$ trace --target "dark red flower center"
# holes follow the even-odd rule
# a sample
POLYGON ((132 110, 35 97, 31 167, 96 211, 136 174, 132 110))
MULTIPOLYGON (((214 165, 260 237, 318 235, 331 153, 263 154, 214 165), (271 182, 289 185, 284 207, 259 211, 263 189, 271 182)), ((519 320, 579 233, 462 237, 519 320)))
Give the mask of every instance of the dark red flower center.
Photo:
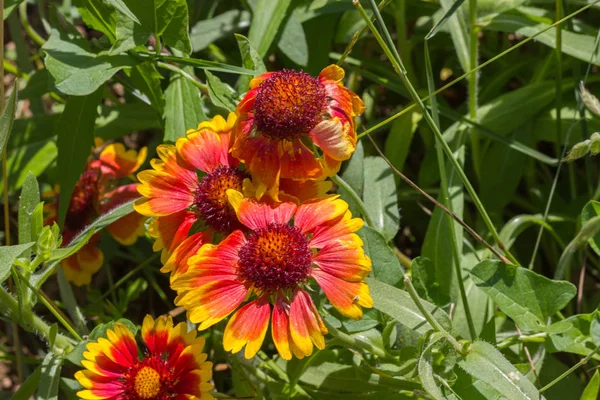
POLYGON ((229 189, 234 189, 241 192, 244 179, 250 176, 246 173, 236 168, 225 166, 219 166, 204 177, 196 189, 194 203, 202 218, 208 226, 220 232, 227 233, 231 232, 234 227, 237 220, 235 212, 229 203, 226 192, 229 189))
POLYGON ((178 394, 176 388, 178 382, 178 378, 174 372, 173 368, 169 367, 164 359, 156 355, 148 356, 142 360, 138 362, 129 370, 124 378, 123 400, 145 400, 149 399, 156 400, 165 400, 175 398, 178 394))
POLYGON ((292 289, 305 280, 309 273, 313 254, 308 245, 308 238, 298 228, 283 224, 271 223, 267 228, 255 230, 248 235, 246 244, 240 249, 239 256, 238 273, 243 280, 250 282, 260 291, 271 293, 284 289, 292 289))
POLYGON ((100 173, 99 169, 91 168, 83 172, 75 186, 71 196, 68 211, 66 217, 65 226, 71 230, 77 232, 81 230, 89 221, 88 221, 94 212, 95 202, 98 194, 100 173))
POLYGON ((285 69, 273 74, 259 85, 255 100, 254 116, 256 125, 261 134, 271 139, 286 139, 290 140, 309 133, 321 120, 327 98, 324 86, 315 78, 301 71, 299 72, 285 69))

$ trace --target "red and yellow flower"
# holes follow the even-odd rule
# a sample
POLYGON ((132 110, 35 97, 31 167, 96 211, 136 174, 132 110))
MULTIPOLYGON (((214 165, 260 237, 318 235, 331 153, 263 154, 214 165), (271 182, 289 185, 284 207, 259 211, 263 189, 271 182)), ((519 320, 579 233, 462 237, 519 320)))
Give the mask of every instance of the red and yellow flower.
POLYGON ((229 190, 227 194, 242 227, 232 233, 217 245, 205 244, 191 257, 181 257, 180 262, 187 262, 188 266, 179 266, 185 271, 175 278, 171 286, 178 293, 175 303, 187 309, 189 321, 200 324, 199 329, 206 329, 230 315, 246 300, 252 300, 236 311, 224 331, 224 346, 227 351, 238 352, 245 346, 245 357, 252 358, 260 348, 267 331, 272 310, 271 328, 273 340, 280 355, 285 359, 291 359, 292 355, 301 358, 312 353, 313 345, 320 349, 324 348, 324 334, 328 333, 307 290, 309 281, 315 280, 332 304, 341 314, 354 319, 362 318, 362 307, 372 307, 373 303, 364 279, 371 271, 371 260, 364 254, 362 241, 355 232, 363 226, 363 220, 351 216, 347 203, 335 196, 311 200, 298 205, 294 202, 266 203, 243 197, 240 192, 229 190))
MULTIPOLYGON (((112 143, 103 148, 98 157, 89 161, 74 188, 66 215, 62 234, 63 238, 62 247, 68 246, 77 235, 96 218, 121 204, 139 197, 136 190, 136 183, 119 186, 119 180, 132 174, 142 165, 146 157, 146 148, 142 148, 139 152, 132 150, 126 150, 122 143, 112 143)), ((91 282, 91 278, 103 265, 104 255, 98 247, 99 235, 95 234, 77 253, 65 259, 60 263, 68 280, 78 286, 86 285, 91 282)), ((118 242, 123 245, 132 245, 144 232, 144 223, 147 218, 137 213, 132 213, 108 225, 107 229, 118 242)), ((46 218, 44 223, 48 225, 58 221, 57 207, 59 187, 47 192, 43 195, 57 200, 45 205, 46 218)))
POLYGON ((81 363, 86 369, 76 372, 75 377, 85 389, 76 394, 82 399, 97 400, 140 400, 144 399, 161 400, 190 400, 213 399, 209 392, 213 387, 209 382, 212 376, 212 363, 206 361, 207 355, 202 352, 205 342, 204 338, 196 337, 196 331, 188 332, 185 322, 174 326, 171 317, 160 317, 155 320, 150 316, 145 317, 142 328, 142 338, 145 345, 142 358, 133 333, 123 324, 115 322, 114 329, 107 329, 106 336, 88 344, 81 363))
POLYGON ((354 117, 361 114, 365 108, 360 98, 341 83, 345 72, 337 65, 330 65, 316 78, 305 73, 291 70, 264 73, 251 81, 250 90, 237 106, 238 120, 232 152, 233 156, 243 161, 257 186, 256 194, 259 199, 266 193, 278 201, 280 179, 307 180, 322 179, 337 173, 342 161, 349 159, 356 148, 357 139, 354 117), (314 155, 317 148, 321 151, 323 155, 314 155))
POLYGON ((158 158, 151 161, 153 169, 138 173, 139 184, 137 190, 144 197, 135 203, 135 209, 141 214, 156 218, 150 223, 149 234, 157 239, 154 245, 154 251, 162 250, 162 262, 166 261, 168 257, 187 236, 192 226, 200 221, 216 232, 228 233, 239 226, 234 211, 229 204, 226 193, 228 189, 242 190, 244 179, 250 176, 238 166, 239 162, 229 154, 231 134, 236 120, 235 114, 230 113, 227 120, 220 116, 199 124, 198 128, 187 131, 186 137, 178 139, 175 145, 164 144, 157 147, 158 158))

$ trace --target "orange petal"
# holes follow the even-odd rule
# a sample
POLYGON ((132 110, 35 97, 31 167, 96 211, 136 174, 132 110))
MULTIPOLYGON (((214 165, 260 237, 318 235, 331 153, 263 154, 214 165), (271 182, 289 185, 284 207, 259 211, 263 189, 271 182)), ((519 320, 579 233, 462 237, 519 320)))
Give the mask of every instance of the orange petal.
POLYGON ((270 306, 266 299, 258 299, 247 304, 235 313, 228 323, 225 329, 223 339, 224 349, 233 353, 237 353, 245 346, 244 356, 248 359, 252 358, 258 351, 262 345, 268 327, 270 312, 270 306))
POLYGON ((195 130, 189 131, 186 137, 180 138, 176 141, 177 150, 181 156, 185 161, 199 170, 208 173, 212 171, 220 165, 229 166, 235 163, 234 159, 229 155, 229 145, 231 132, 220 134, 206 128, 199 131, 195 130))
POLYGON ((241 193, 230 189, 227 193, 229 201, 236 212, 239 221, 250 229, 254 230, 262 228, 266 228, 269 224, 275 223, 280 224, 287 224, 295 213, 297 208, 296 204, 292 202, 285 202, 273 204, 264 203, 260 203, 253 199, 244 198, 241 193))
POLYGON ((134 244, 138 238, 144 236, 145 232, 145 223, 148 217, 142 215, 136 212, 133 212, 108 225, 107 229, 116 241, 122 245, 127 246, 134 244))
POLYGON ((212 232, 198 232, 183 241, 175 250, 161 269, 161 272, 166 273, 170 272, 171 274, 170 278, 171 282, 179 275, 188 271, 188 262, 190 257, 194 256, 203 244, 208 243, 212 240, 212 232))
POLYGON ((99 159, 101 162, 102 173, 114 175, 115 178, 119 179, 127 176, 138 170, 145 160, 147 155, 147 148, 143 147, 139 152, 132 149, 126 150, 124 144, 118 142, 107 145, 100 154, 99 159))
POLYGON ((323 248, 313 257, 313 261, 321 270, 339 278, 349 281, 361 281, 371 272, 371 260, 365 255, 362 247, 363 243, 356 234, 351 234, 356 241, 352 242, 346 241, 332 242, 323 248))
POLYGON ((297 139, 293 141, 284 141, 283 148, 283 152, 280 159, 281 171, 281 178, 298 179, 315 179, 321 177, 323 172, 322 167, 319 161, 315 156, 300 140, 297 139))
POLYGON ((349 134, 350 124, 343 124, 338 117, 321 122, 310 131, 309 135, 313 142, 319 146, 323 152, 336 161, 343 161, 349 159, 356 149, 356 140, 349 134))
POLYGON ((250 81, 250 88, 253 89, 256 87, 265 80, 269 78, 271 75, 275 73, 276 72, 266 72, 254 78, 250 81))
POLYGON ((356 320, 361 319, 363 314, 361 307, 371 308, 374 304, 370 294, 368 285, 364 282, 349 282, 338 278, 322 270, 316 268, 312 270, 312 275, 334 307, 343 315, 356 320))
POLYGON ((104 257, 103 253, 97 246, 97 238, 96 241, 92 240, 81 248, 77 253, 63 260, 61 263, 66 279, 77 286, 81 286, 90 284, 92 275, 96 273, 103 265, 104 257))
POLYGON ((330 220, 325 223, 315 227, 314 232, 309 245, 313 248, 321 248, 332 242, 341 241, 349 241, 353 242, 357 239, 352 234, 360 229, 364 223, 362 219, 358 218, 353 218, 351 213, 348 209, 344 214, 337 217, 336 219, 330 220))
POLYGON ((292 358, 290 330, 288 312, 289 314, 289 304, 285 303, 279 295, 273 310, 273 315, 271 323, 271 330, 273 341, 278 352, 284 360, 289 360, 292 358))
POLYGON ((294 217, 294 225, 300 228, 303 233, 311 233, 318 227, 326 224, 330 221, 336 220, 348 210, 348 204, 339 197, 339 195, 331 195, 324 198, 316 199, 307 201, 300 205, 294 217))
POLYGON ((272 198, 276 198, 278 191, 278 184, 281 172, 280 159, 281 150, 277 142, 268 140, 261 136, 255 136, 251 137, 247 136, 239 135, 236 139, 234 146, 232 149, 232 155, 245 163, 247 170, 251 173, 253 182, 256 186, 256 196, 259 200, 265 193, 269 193, 272 198))
POLYGON ((282 193, 286 195, 292 196, 297 199, 301 203, 313 199, 325 197, 327 192, 332 189, 332 182, 327 180, 297 180, 285 179, 281 178, 279 186, 280 192, 280 197, 282 193))
POLYGON ((344 70, 340 67, 338 65, 332 64, 323 69, 319 75, 319 79, 322 80, 327 80, 340 81, 344 78, 345 74, 344 70))

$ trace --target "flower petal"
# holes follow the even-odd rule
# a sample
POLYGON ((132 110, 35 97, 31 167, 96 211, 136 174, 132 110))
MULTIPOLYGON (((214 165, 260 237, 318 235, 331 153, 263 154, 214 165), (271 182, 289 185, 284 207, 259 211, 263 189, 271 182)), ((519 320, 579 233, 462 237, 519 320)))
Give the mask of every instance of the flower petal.
POLYGON ((251 173, 253 182, 256 186, 256 196, 259 200, 267 193, 273 198, 277 199, 278 187, 278 182, 280 177, 281 171, 280 159, 282 150, 277 141, 270 141, 261 136, 250 136, 243 132, 240 133, 240 129, 244 129, 238 127, 235 142, 232 148, 232 155, 245 163, 247 170, 251 173))
POLYGON ((348 204, 341 199, 339 195, 331 195, 326 197, 307 201, 300 205, 294 217, 294 225, 299 228, 300 228, 303 233, 312 233, 314 229, 340 217, 342 215, 348 210, 348 204))
POLYGON ((187 236, 193 224, 197 221, 198 217, 194 212, 184 210, 170 215, 155 218, 150 222, 148 230, 149 234, 156 240, 153 246, 154 251, 163 250, 161 256, 161 262, 165 263, 170 255, 175 249, 187 236))
POLYGON ((296 139, 292 141, 285 141, 283 144, 283 152, 280 159, 281 171, 281 178, 296 179, 315 179, 321 177, 323 173, 322 167, 319 161, 311 151, 299 140, 296 139))
POLYGON ((266 298, 251 301, 235 313, 228 323, 225 329, 223 339, 224 350, 236 353, 245 346, 245 350, 244 354, 247 359, 253 358, 262 345, 268 327, 270 312, 270 306, 266 298))
POLYGON ((313 344, 319 349, 323 349, 325 345, 323 334, 328 333, 309 295, 303 290, 297 290, 294 294, 291 304, 289 317, 290 323, 290 335, 294 344, 301 353, 305 356, 312 354, 313 344))
POLYGON ((321 80, 325 80, 340 81, 344 78, 345 74, 344 70, 340 67, 338 65, 332 64, 323 69, 319 75, 319 79, 321 80))
POLYGON ((206 243, 210 243, 212 239, 212 232, 208 232, 199 232, 184 240, 175 250, 161 269, 161 272, 166 273, 171 273, 170 278, 171 282, 179 275, 188 271, 188 264, 189 258, 196 254, 202 245, 206 243))
POLYGON ((370 295, 368 285, 364 282, 349 282, 334 276, 322 270, 316 268, 312 270, 312 275, 334 307, 343 315, 356 320, 361 319, 363 314, 361 307, 371 308, 373 305, 373 301, 370 295))
POLYGON ((285 303, 279 295, 273 310, 273 314, 271 324, 271 330, 273 341, 278 352, 284 360, 289 360, 292 358, 290 330, 288 311, 289 313, 289 304, 285 303))
POLYGON ((348 241, 353 242, 357 239, 351 234, 359 230, 364 224, 363 220, 359 218, 353 218, 351 213, 348 209, 344 214, 335 219, 315 227, 314 232, 309 245, 313 248, 322 248, 331 242, 342 241, 348 241))
POLYGON ((144 162, 147 155, 147 148, 143 147, 139 152, 132 149, 126 150, 125 146, 121 143, 117 142, 108 145, 103 149, 99 156, 102 173, 108 175, 112 175, 116 180, 127 176, 137 171, 144 162))
POLYGON ((348 124, 343 124, 338 117, 321 122, 310 131, 309 135, 313 142, 319 146, 323 152, 333 159, 339 161, 343 161, 349 159, 356 149, 356 139, 349 134, 349 130, 353 128, 348 124))
POLYGON ((264 202, 260 203, 253 199, 246 198, 239 192, 229 189, 227 193, 229 201, 236 212, 239 221, 250 229, 254 230, 267 227, 270 223, 286 224, 290 221, 297 208, 296 204, 292 202, 286 202, 271 204, 264 202))
POLYGON ((209 173, 219 166, 235 166, 235 162, 229 155, 229 148, 231 132, 225 133, 217 133, 213 130, 207 127, 199 128, 200 129, 188 131, 187 136, 177 140, 176 144, 178 152, 185 161, 201 171, 209 173))
POLYGON ((279 186, 280 192, 280 197, 282 193, 286 195, 292 196, 297 199, 301 203, 313 199, 325 197, 327 192, 332 189, 332 182, 327 180, 294 180, 281 178, 279 186))
POLYGON ((94 235, 94 237, 75 254, 61 261, 61 265, 68 281, 77 286, 81 286, 90 284, 92 275, 93 275, 102 267, 104 260, 104 254, 97 246, 99 236, 94 235))
POLYGON ((360 281, 370 274, 371 268, 371 260, 364 253, 362 240, 356 234, 352 234, 354 241, 337 242, 333 241, 323 248, 313 257, 313 261, 321 270, 339 278, 349 281, 360 281))

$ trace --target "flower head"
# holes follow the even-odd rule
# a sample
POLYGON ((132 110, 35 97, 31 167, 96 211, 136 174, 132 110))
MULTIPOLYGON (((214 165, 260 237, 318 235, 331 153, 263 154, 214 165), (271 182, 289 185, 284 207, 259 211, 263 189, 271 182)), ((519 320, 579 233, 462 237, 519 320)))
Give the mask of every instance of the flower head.
MULTIPOLYGON (((135 172, 145 160, 147 151, 145 147, 138 151, 127 149, 120 143, 113 143, 104 147, 96 157, 91 157, 84 171, 77 182, 73 190, 66 215, 62 233, 63 238, 62 245, 67 247, 79 233, 99 216, 124 203, 139 197, 136 190, 136 184, 119 185, 121 179, 135 172)), ((76 253, 65 259, 60 263, 68 280, 78 286, 86 285, 91 282, 91 278, 102 266, 105 257, 97 245, 100 236, 96 234, 76 253)), ((132 245, 144 232, 144 223, 147 218, 137 213, 132 213, 110 224, 107 229, 118 242, 123 245, 132 245)), ((58 221, 57 208, 60 188, 57 186, 52 190, 44 193, 44 197, 56 200, 46 203, 44 207, 46 215, 44 225, 50 225, 58 221)))
POLYGON ((361 99, 340 83, 345 73, 339 66, 331 65, 323 70, 317 78, 300 71, 285 70, 266 73, 252 80, 249 91, 237 107, 238 119, 232 151, 232 155, 244 162, 257 184, 256 194, 259 199, 266 193, 278 201, 280 179, 285 178, 297 180, 322 179, 337 173, 342 161, 348 159, 355 150, 357 138, 355 130, 354 117, 361 114, 364 109, 361 99), (314 154, 313 146, 319 148, 323 155, 318 156, 314 154))
POLYGON ((159 159, 151 160, 152 170, 144 171, 138 174, 140 184, 137 191, 145 197, 135 204, 135 209, 143 215, 157 217, 151 224, 150 234, 156 238, 155 250, 163 249, 163 263, 187 236, 193 224, 197 221, 201 221, 213 230, 227 234, 239 226, 235 212, 229 203, 226 193, 229 189, 242 190, 244 179, 250 176, 238 167, 239 162, 229 154, 231 133, 236 120, 235 114, 231 113, 226 121, 221 115, 201 123, 197 129, 189 130, 184 138, 177 139, 176 145, 160 145, 157 149, 159 159))
POLYGON ((298 206, 294 201, 271 204, 244 198, 238 191, 228 190, 228 196, 244 229, 234 231, 217 245, 204 244, 187 261, 186 269, 173 280, 171 287, 178 292, 176 303, 187 310, 190 321, 200 324, 199 329, 205 329, 222 320, 232 313, 247 299, 252 299, 236 312, 225 327, 224 348, 235 353, 245 346, 245 357, 252 358, 262 345, 268 326, 272 309, 271 330, 275 345, 283 358, 289 359, 294 355, 300 358, 312 354, 313 345, 320 349, 324 347, 324 335, 327 331, 306 289, 311 281, 316 281, 332 304, 344 315, 356 319, 362 318, 362 307, 372 307, 372 300, 364 279, 371 271, 371 260, 364 254, 362 241, 355 232, 363 225, 362 220, 351 216, 347 203, 335 196, 307 201, 298 206))
POLYGON ((183 399, 194 400, 214 398, 207 392, 213 388, 209 382, 212 375, 212 363, 206 361, 207 355, 202 352, 205 338, 197 338, 194 331, 188 333, 185 322, 174 326, 171 317, 160 317, 155 320, 148 315, 144 320, 142 328, 142 336, 145 346, 143 356, 139 357, 139 349, 133 333, 123 324, 115 323, 114 329, 107 329, 106 338, 101 338, 96 342, 88 343, 82 364, 86 369, 76 372, 75 377, 85 389, 77 393, 82 399, 160 400, 183 399))

